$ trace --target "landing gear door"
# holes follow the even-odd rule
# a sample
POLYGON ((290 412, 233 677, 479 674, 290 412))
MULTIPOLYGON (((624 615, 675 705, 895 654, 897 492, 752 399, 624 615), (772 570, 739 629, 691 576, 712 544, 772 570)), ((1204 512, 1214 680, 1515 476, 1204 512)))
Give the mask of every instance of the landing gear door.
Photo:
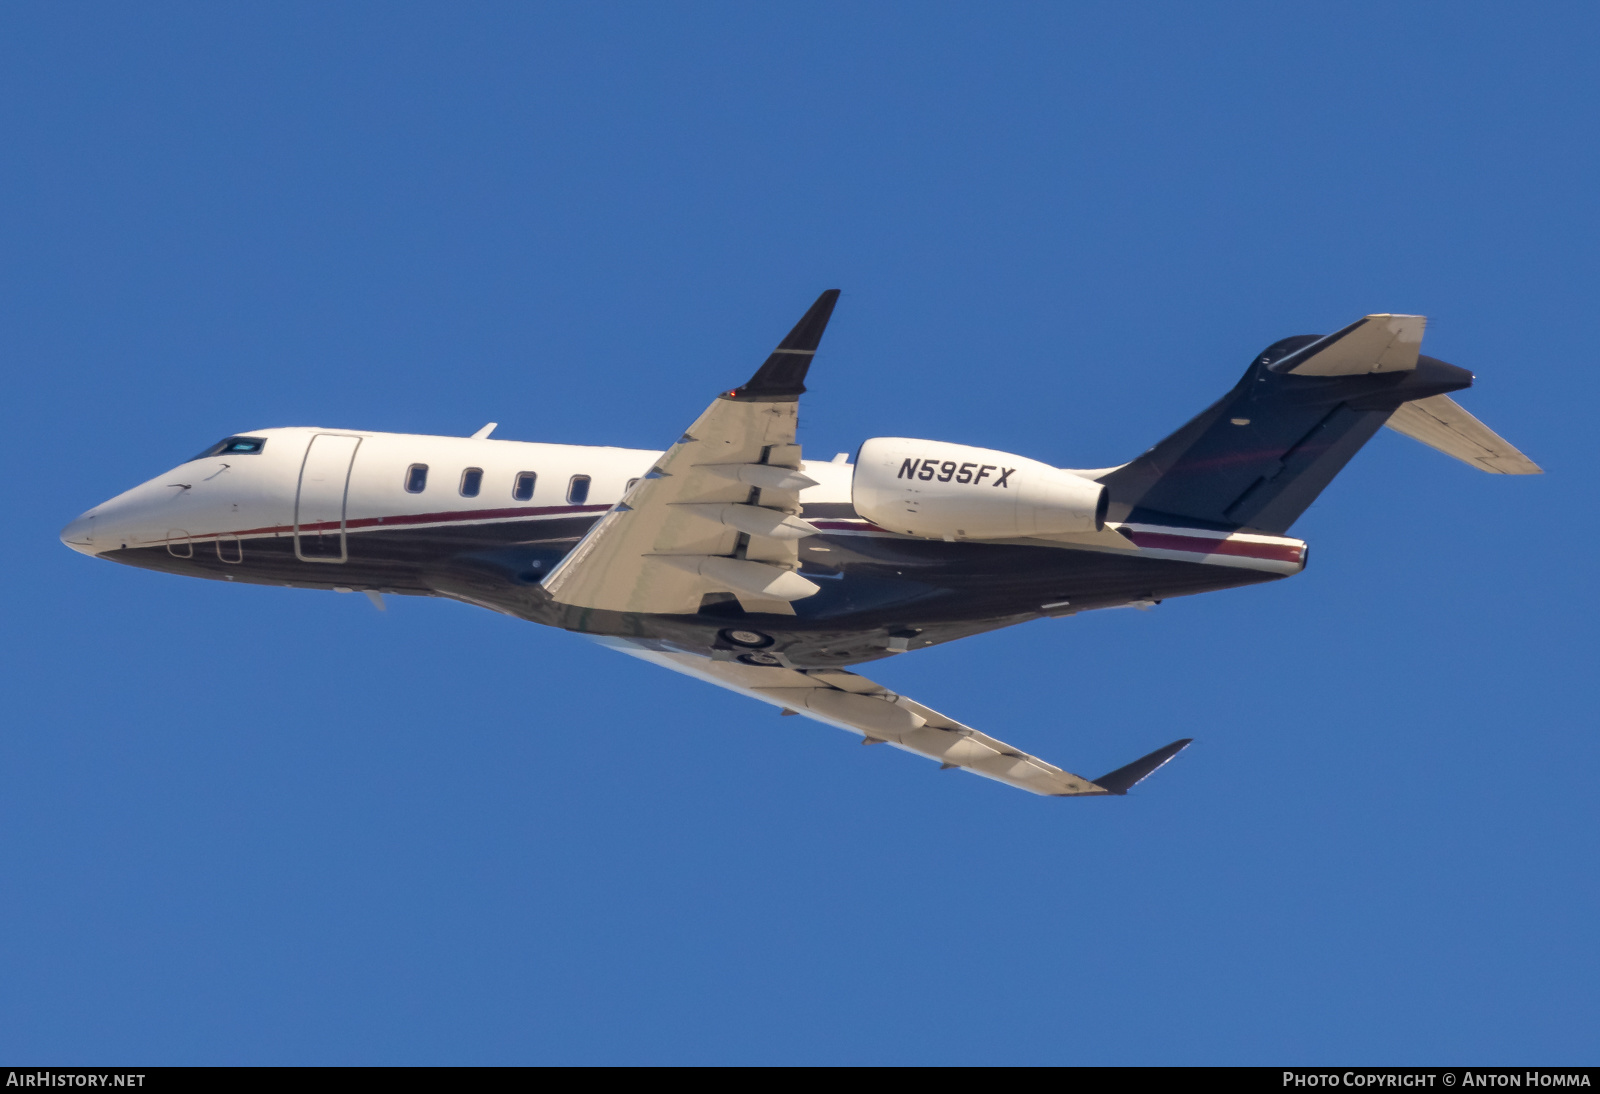
POLYGON ((303 460, 296 497, 294 529, 296 557, 305 562, 342 563, 347 560, 346 539, 346 510, 350 472, 361 437, 333 434, 315 434, 312 439, 303 460))

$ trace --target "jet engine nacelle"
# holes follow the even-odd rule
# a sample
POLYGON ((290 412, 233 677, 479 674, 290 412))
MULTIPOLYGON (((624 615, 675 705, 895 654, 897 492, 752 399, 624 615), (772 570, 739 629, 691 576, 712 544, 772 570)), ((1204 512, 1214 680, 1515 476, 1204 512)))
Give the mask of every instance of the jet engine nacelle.
POLYGON ((1067 471, 1009 453, 950 443, 902 438, 876 438, 866 441, 858 454, 852 481, 852 498, 856 513, 888 531, 930 538, 990 540, 1046 535, 1099 532, 1103 527, 1108 497, 1105 486, 1067 471))

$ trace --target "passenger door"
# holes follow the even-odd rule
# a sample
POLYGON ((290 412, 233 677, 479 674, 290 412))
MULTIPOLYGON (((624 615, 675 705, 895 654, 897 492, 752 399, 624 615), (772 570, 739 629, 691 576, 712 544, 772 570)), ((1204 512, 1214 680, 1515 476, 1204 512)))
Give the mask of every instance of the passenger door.
POLYGON ((347 435, 317 434, 312 438, 303 461, 296 497, 294 531, 296 557, 307 562, 344 563, 347 559, 345 519, 350 472, 361 438, 347 435))

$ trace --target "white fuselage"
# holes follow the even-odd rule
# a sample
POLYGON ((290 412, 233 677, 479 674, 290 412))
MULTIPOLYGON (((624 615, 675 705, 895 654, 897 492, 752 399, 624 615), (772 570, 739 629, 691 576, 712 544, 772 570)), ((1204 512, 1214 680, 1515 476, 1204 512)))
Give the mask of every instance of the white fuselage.
MULTIPOLYGON (((629 484, 646 473, 661 453, 648 450, 300 427, 257 430, 241 435, 265 440, 260 453, 216 455, 186 462, 87 511, 64 529, 61 538, 71 548, 90 555, 127 548, 207 543, 231 536, 244 540, 295 535, 295 530, 342 521, 348 534, 385 527, 499 522, 601 513, 620 500, 629 484), (531 495, 516 497, 519 476, 533 475, 531 495), (475 494, 467 494, 469 470, 481 471, 475 494), (419 485, 412 468, 427 468, 418 491, 406 488, 419 485)), ((807 463, 806 472, 820 484, 805 492, 808 502, 850 501, 850 465, 807 463)))
MULTIPOLYGON (((754 618, 791 663, 818 667, 856 663, 986 630, 1031 618, 1136 604, 1289 576, 1304 566, 1305 544, 1283 537, 1168 525, 1108 524, 1102 534, 983 541, 919 536, 879 525, 858 512, 851 497, 855 466, 847 462, 802 462, 801 471, 816 484, 797 491, 796 578, 814 587, 785 614, 716 589, 676 610, 635 611, 569 603, 553 594, 549 583, 608 514, 649 511, 652 484, 677 475, 658 466, 665 454, 652 450, 298 427, 261 430, 226 438, 202 454, 87 511, 61 532, 64 543, 82 553, 145 569, 234 583, 456 599, 547 626, 721 653, 727 628, 754 618)), ((720 558, 752 564, 742 540, 720 558)), ((693 496, 678 504, 705 507, 693 496)))

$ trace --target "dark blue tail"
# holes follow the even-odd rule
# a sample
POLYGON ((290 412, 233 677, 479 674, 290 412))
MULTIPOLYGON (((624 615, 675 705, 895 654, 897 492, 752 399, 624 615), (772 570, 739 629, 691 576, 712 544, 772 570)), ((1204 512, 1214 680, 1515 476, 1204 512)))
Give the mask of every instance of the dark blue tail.
POLYGON ((1256 358, 1238 384, 1218 402, 1129 464, 1100 477, 1110 493, 1109 520, 1255 530, 1275 534, 1285 532, 1370 437, 1403 403, 1469 387, 1474 377, 1468 371, 1427 356, 1417 356, 1415 368, 1341 375, 1310 375, 1287 371, 1307 356, 1299 352, 1321 341, 1326 345, 1347 332, 1332 336, 1299 336, 1277 341, 1256 358))

